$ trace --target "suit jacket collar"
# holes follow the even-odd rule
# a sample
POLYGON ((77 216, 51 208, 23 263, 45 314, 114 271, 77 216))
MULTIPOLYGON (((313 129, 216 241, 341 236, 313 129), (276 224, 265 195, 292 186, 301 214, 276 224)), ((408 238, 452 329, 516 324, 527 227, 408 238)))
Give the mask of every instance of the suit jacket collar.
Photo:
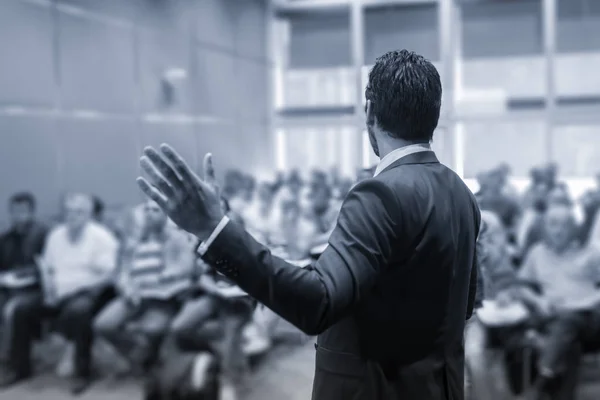
POLYGON ((430 151, 425 151, 417 152, 407 155, 397 160, 388 166, 383 169, 380 173, 387 171, 401 165, 417 164, 421 164, 440 163, 437 157, 433 151, 429 150, 430 151))
POLYGON ((401 147, 394 150, 382 158, 376 168, 374 175, 375 177, 388 167, 394 163, 398 160, 407 156, 414 153, 426 151, 431 151, 430 143, 420 143, 401 147))

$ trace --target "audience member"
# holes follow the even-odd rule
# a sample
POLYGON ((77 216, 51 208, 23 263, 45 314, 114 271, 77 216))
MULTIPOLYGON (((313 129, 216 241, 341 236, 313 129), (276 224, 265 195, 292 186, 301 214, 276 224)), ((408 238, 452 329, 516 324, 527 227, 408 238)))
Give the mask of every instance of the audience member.
MULTIPOLYGON (((206 339, 199 335, 199 331, 203 324, 212 319, 217 319, 222 332, 219 349, 221 364, 223 373, 222 390, 226 392, 229 399, 237 398, 236 387, 240 384, 240 380, 245 367, 244 363, 245 357, 243 350, 243 329, 250 321, 255 306, 255 302, 224 276, 216 271, 212 266, 205 264, 199 259, 202 270, 198 284, 202 294, 194 299, 188 300, 172 322, 170 329, 170 334, 181 351, 199 351, 206 348, 206 339)), ((228 214, 231 212, 226 201, 222 205, 224 213, 228 214)))
MULTIPOLYGON (((51 230, 41 261, 44 290, 45 313, 55 318, 56 329, 68 339, 74 342, 75 350, 75 375, 72 390, 75 395, 85 390, 91 382, 92 345, 94 336, 92 329, 93 318, 112 297, 114 276, 116 271, 119 243, 110 231, 93 220, 93 201, 91 197, 83 194, 74 194, 66 197, 65 202, 66 221, 51 230)), ((15 346, 23 346, 22 354, 28 353, 31 342, 30 326, 41 317, 39 312, 24 313, 15 319, 15 328, 24 334, 17 336, 15 346)), ((23 363, 29 363, 27 358, 23 363)))
MULTIPOLYGON (((506 232, 501 221, 494 213, 487 211, 481 211, 481 227, 478 239, 478 258, 479 276, 481 280, 481 287, 478 287, 478 303, 485 301, 493 301, 503 304, 510 303, 514 297, 513 292, 516 286, 516 274, 512 264, 506 232)), ((499 397, 490 393, 497 386, 494 381, 494 377, 489 374, 492 361, 488 355, 487 349, 489 345, 488 336, 488 328, 479 320, 476 313, 474 318, 468 322, 465 332, 465 359, 470 377, 469 384, 476 399, 488 398, 491 400, 499 397)))
POLYGON ((541 350, 539 366, 540 378, 537 387, 539 399, 574 399, 575 384, 583 346, 596 342, 600 332, 600 293, 597 286, 600 281, 600 252, 593 247, 582 247, 578 240, 575 219, 572 207, 564 204, 554 204, 549 206, 544 221, 544 241, 533 247, 527 257, 519 273, 519 278, 538 290, 523 287, 522 297, 546 322, 547 339, 541 350))
MULTIPOLYGON (((31 341, 39 336, 41 320, 49 319, 51 327, 75 344, 73 393, 84 392, 91 380, 91 345, 94 335, 107 340, 136 370, 151 366, 158 354, 209 351, 222 365, 221 387, 232 398, 237 397, 249 327, 253 327, 265 350, 270 348, 275 316, 258 307, 236 286, 197 259, 193 248, 198 244, 172 224, 154 203, 143 203, 124 214, 119 231, 123 244, 118 258, 118 240, 102 225, 104 205, 98 198, 71 194, 64 198, 64 218, 47 236, 45 227, 34 219, 36 201, 29 193, 19 193, 9 199, 10 229, 0 235, 0 303, 2 319, 0 386, 8 386, 31 376, 31 341), (113 299, 115 282, 119 293, 113 299)), ((519 301, 532 313, 528 323, 538 329, 534 342, 540 350, 538 367, 541 377, 535 386, 540 399, 572 399, 581 355, 588 347, 600 346, 600 292, 596 287, 600 280, 600 250, 595 249, 600 240, 600 189, 595 188, 579 199, 572 198, 566 184, 559 181, 555 163, 532 169, 530 185, 520 197, 509 181, 510 166, 503 164, 478 176, 480 187, 477 197, 482 209, 482 227, 478 241, 479 304, 495 303, 503 307, 519 301), (580 228, 573 214, 578 202, 584 211, 580 228), (524 261, 520 268, 515 268, 514 247, 518 248, 516 259, 524 261)), ((277 180, 256 179, 237 170, 227 172, 222 190, 224 208, 232 220, 244 225, 257 240, 269 246, 274 253, 303 266, 310 262, 311 251, 326 246, 342 202, 356 181, 373 177, 373 169, 359 169, 355 182, 314 170, 305 183, 297 170, 278 174, 277 180)), ((487 350, 489 344, 500 345, 507 370, 513 367, 509 352, 522 345, 523 329, 500 335, 475 314, 465 329, 465 353, 471 388, 478 398, 491 398, 499 379, 488 374, 493 362, 487 350)))
POLYGON ((28 325, 22 325, 17 320, 23 314, 33 314, 41 308, 41 293, 37 258, 42 254, 47 232, 47 228, 35 220, 36 201, 32 194, 26 193, 19 193, 12 196, 9 201, 9 213, 11 220, 11 228, 0 236, 0 306, 2 310, 2 320, 0 324, 4 329, 0 338, 0 354, 5 362, 0 379, 0 387, 11 385, 29 377, 32 373, 29 361, 29 346, 23 345, 21 335, 27 336, 35 333, 38 328, 35 323, 28 325))
POLYGON ((264 243, 268 240, 268 231, 272 230, 273 218, 272 210, 275 194, 271 183, 266 181, 260 181, 257 185, 255 194, 251 202, 241 216, 248 232, 259 242, 264 243))
POLYGON ((104 216, 105 206, 103 201, 97 196, 92 196, 93 202, 93 217, 97 222, 102 223, 104 222, 104 216))
POLYGON ((518 218, 520 214, 520 208, 518 202, 513 198, 504 194, 505 179, 503 170, 495 169, 486 174, 480 182, 480 189, 476 196, 481 210, 488 210, 496 213, 502 222, 509 235, 512 235, 518 218))
POLYGON ((149 201, 144 204, 144 225, 140 236, 131 238, 125 246, 121 259, 121 266, 119 284, 120 294, 97 317, 94 324, 95 333, 106 340, 131 362, 132 367, 148 368, 157 355, 162 338, 167 331, 172 319, 177 313, 180 307, 180 296, 191 288, 195 260, 193 246, 185 233, 168 225, 166 216, 156 204, 149 201))

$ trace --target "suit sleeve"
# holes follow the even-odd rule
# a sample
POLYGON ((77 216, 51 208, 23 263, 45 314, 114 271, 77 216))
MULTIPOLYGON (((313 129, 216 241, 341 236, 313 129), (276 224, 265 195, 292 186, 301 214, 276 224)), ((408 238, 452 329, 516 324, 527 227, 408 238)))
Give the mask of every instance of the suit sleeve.
MULTIPOLYGON (((484 254, 483 246, 478 235, 475 245, 475 253, 473 259, 473 263, 471 268, 468 297, 466 317, 468 321, 472 316, 475 309, 481 306, 484 298, 484 287, 483 276, 481 272, 481 265, 484 254)), ((485 227, 481 221, 479 212, 477 227, 477 229, 481 234, 481 229, 479 228, 485 227)))
POLYGON ((468 299, 467 307, 466 320, 469 320, 472 316, 475 309, 480 306, 483 299, 483 295, 482 291, 483 287, 482 277, 479 269, 480 269, 478 257, 477 255, 478 251, 476 249, 476 254, 474 260, 471 270, 470 279, 468 299))
POLYGON ((401 250, 399 233, 401 221, 398 201, 392 190, 378 180, 367 180, 359 184, 350 192, 343 205, 335 228, 330 238, 328 247, 314 265, 304 268, 294 266, 271 254, 269 250, 255 240, 235 223, 229 222, 210 245, 203 256, 204 261, 235 282, 241 289, 308 334, 317 335, 349 313, 374 284, 396 251, 401 250))

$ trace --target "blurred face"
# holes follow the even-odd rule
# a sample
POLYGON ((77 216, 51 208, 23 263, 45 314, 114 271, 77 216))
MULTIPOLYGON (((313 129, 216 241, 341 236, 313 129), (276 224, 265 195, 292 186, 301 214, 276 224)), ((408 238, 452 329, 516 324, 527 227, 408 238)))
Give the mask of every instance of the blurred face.
POLYGON ((560 204, 569 205, 571 201, 568 191, 562 188, 558 187, 554 188, 556 189, 551 190, 549 194, 548 195, 548 203, 551 204, 560 204))
POLYGON ((76 196, 66 201, 65 208, 65 221, 69 229, 74 230, 79 230, 91 219, 93 208, 93 204, 90 198, 82 196, 76 196))
POLYGON ((575 224, 573 212, 570 207, 561 205, 556 205, 549 208, 548 209, 545 216, 545 237, 549 246, 558 251, 564 250, 566 248, 571 244, 574 238, 575 230, 575 224))
POLYGON ((32 221, 34 215, 33 210, 30 204, 26 202, 16 202, 11 204, 9 209, 11 224, 17 228, 22 227, 32 221))
POLYGON ((167 218, 165 214, 156 203, 149 201, 144 204, 144 210, 145 224, 147 228, 152 229, 162 229, 166 223, 167 218))
POLYGON ((507 244, 507 239, 505 231, 500 221, 495 217, 486 219, 486 230, 480 235, 479 240, 484 249, 486 257, 493 263, 499 261, 504 257, 507 244))
POLYGON ((309 215, 313 213, 313 196, 312 191, 309 186, 304 186, 301 190, 299 195, 298 202, 299 208, 302 214, 309 215))
POLYGON ((258 185, 257 191, 257 195, 259 200, 264 203, 269 204, 271 201, 273 197, 273 192, 268 184, 262 184, 258 185))
POLYGON ((314 210, 318 213, 323 212, 327 210, 330 204, 330 198, 329 193, 327 189, 322 187, 316 189, 313 194, 313 206, 314 210))

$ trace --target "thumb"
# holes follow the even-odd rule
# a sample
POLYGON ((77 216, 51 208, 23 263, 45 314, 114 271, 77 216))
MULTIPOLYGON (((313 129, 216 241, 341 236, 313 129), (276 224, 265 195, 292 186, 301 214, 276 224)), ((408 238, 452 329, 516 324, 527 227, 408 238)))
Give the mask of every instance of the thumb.
POLYGON ((204 178, 204 182, 210 186, 215 192, 220 197, 220 189, 217 181, 211 153, 207 153, 204 158, 203 162, 204 178))
POLYGON ((215 173, 212 159, 212 155, 211 153, 207 153, 204 158, 203 163, 204 181, 209 184, 211 185, 215 185, 216 183, 215 173))

